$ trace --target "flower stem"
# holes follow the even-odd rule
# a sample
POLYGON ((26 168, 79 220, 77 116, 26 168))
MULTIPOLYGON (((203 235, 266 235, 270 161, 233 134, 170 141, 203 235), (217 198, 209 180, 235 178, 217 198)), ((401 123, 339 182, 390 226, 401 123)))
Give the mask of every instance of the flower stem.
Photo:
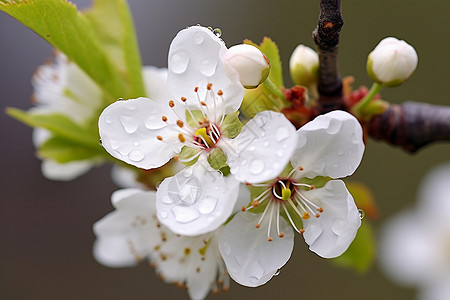
POLYGON ((364 111, 364 110, 373 98, 380 92, 383 87, 381 84, 374 82, 371 88, 364 98, 360 100, 358 104, 355 105, 353 109, 354 113, 358 116, 362 116, 364 111))
POLYGON ((273 95, 282 100, 283 103, 287 101, 284 94, 279 87, 274 84, 270 78, 271 77, 267 77, 267 78, 263 83, 263 84, 273 95))

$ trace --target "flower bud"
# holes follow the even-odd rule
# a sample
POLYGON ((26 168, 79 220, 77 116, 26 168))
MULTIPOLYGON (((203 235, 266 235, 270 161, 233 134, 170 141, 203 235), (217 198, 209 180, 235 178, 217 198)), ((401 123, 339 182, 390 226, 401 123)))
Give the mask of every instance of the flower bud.
POLYGON ((259 49, 254 46, 246 44, 241 44, 229 48, 222 59, 224 70, 230 78, 237 78, 245 88, 255 88, 264 81, 265 81, 270 71, 270 63, 268 59, 259 49))
POLYGON ((298 45, 291 55, 289 63, 291 78, 295 84, 304 86, 308 87, 312 84, 316 83, 318 79, 319 61, 318 54, 312 49, 304 45, 298 45))
POLYGON ((416 68, 418 60, 417 54, 414 48, 403 40, 399 40, 393 37, 387 37, 380 42, 368 56, 367 65, 367 71, 370 77, 376 82, 388 86, 396 86, 401 84, 409 78, 416 68))

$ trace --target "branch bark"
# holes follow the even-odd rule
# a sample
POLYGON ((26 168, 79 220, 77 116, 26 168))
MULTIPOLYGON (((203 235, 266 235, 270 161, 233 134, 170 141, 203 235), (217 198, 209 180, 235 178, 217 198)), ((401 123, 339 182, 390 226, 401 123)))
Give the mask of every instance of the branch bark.
POLYGON ((431 143, 439 141, 450 141, 450 107, 440 106, 415 102, 406 102, 401 105, 391 105, 383 114, 373 117, 365 126, 368 134, 372 138, 385 141, 393 145, 399 146, 404 149, 412 153, 431 143))
POLYGON ((313 39, 316 45, 319 58, 319 76, 318 87, 319 95, 317 111, 321 114, 338 109, 345 109, 342 92, 342 81, 338 71, 338 64, 337 60, 339 40, 339 35, 344 22, 341 13, 341 0, 320 0, 320 12, 318 24, 313 33, 313 39))
MULTIPOLYGON (((371 138, 384 141, 392 145, 397 146, 412 153, 431 143, 441 141, 450 141, 450 107, 439 106, 415 102, 406 102, 401 105, 391 105, 383 114, 375 116, 368 122, 362 124, 371 138)), ((313 32, 313 37, 319 56, 319 79, 318 86, 319 98, 313 115, 323 114, 333 110, 342 110, 349 111, 350 108, 346 106, 342 90, 342 81, 338 71, 338 63, 337 58, 340 32, 343 25, 340 0, 320 0, 320 13, 317 26, 313 32)))

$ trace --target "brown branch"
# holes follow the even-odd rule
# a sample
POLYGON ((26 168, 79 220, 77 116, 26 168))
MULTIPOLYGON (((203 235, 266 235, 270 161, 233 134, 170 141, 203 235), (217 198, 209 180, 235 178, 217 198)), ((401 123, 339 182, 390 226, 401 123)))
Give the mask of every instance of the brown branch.
POLYGON ((313 38, 316 45, 319 56, 319 78, 318 87, 319 95, 317 111, 321 114, 338 109, 345 109, 342 92, 342 81, 338 71, 337 56, 338 52, 339 36, 340 31, 343 25, 343 21, 340 6, 340 0, 320 0, 320 12, 318 24, 313 33, 313 38))
POLYGON ((439 141, 450 141, 450 107, 414 102, 406 102, 401 105, 391 105, 383 114, 373 117, 370 122, 364 124, 367 131, 370 137, 388 142, 389 144, 398 146, 410 152, 414 152, 431 143, 439 141))

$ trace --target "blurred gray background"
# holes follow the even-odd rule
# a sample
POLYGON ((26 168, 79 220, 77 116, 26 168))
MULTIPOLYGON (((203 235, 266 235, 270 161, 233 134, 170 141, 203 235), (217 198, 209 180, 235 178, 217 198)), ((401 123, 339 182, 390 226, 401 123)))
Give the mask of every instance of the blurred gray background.
MULTIPOLYGON (((186 292, 159 280, 152 269, 145 264, 135 268, 109 269, 96 263, 91 254, 93 241, 92 224, 112 210, 109 197, 116 188, 110 179, 108 167, 101 167, 74 181, 66 183, 49 181, 40 174, 40 161, 35 157, 31 139, 31 129, 2 113, 0 120, 0 299, 187 299, 186 292)), ((419 55, 419 64, 415 74, 403 86, 393 89, 385 89, 382 93, 384 99, 397 103, 407 100, 415 100, 433 103, 450 104, 448 93, 450 78, 449 2, 434 0, 425 1, 407 0, 343 0, 343 14, 345 23, 342 33, 339 62, 341 74, 356 76, 355 87, 372 84, 365 72, 366 56, 380 40, 387 36, 394 36, 407 41, 415 47, 419 55)), ((165 67, 169 43, 179 30, 189 25, 199 24, 221 28, 228 47, 247 38, 259 43, 265 35, 278 42, 286 74, 290 54, 297 44, 301 43, 313 46, 311 35, 318 17, 318 0, 284 0, 272 1, 260 0, 230 1, 198 0, 129 0, 135 20, 143 64, 165 67)), ((246 288, 233 283, 229 292, 215 296, 210 294, 209 299, 413 299, 415 290, 397 286, 388 280, 375 265, 365 274, 358 274, 351 270, 339 268, 310 252, 301 238, 297 238, 292 258, 277 277, 264 286, 256 289, 246 288)), ((363 162, 352 179, 364 182, 374 191, 381 218, 372 222, 377 230, 383 220, 414 203, 417 185, 424 174, 434 166, 450 159, 450 144, 433 145, 412 156, 379 142, 369 141, 363 162)), ((30 96, 32 92, 30 79, 35 69, 51 56, 52 48, 30 30, 4 13, 0 13, 0 100, 2 110, 9 106, 25 109, 31 107, 30 96)), ((86 7, 91 1, 76 1, 80 7, 86 7)), ((290 86, 290 79, 286 76, 286 85, 290 86)))

